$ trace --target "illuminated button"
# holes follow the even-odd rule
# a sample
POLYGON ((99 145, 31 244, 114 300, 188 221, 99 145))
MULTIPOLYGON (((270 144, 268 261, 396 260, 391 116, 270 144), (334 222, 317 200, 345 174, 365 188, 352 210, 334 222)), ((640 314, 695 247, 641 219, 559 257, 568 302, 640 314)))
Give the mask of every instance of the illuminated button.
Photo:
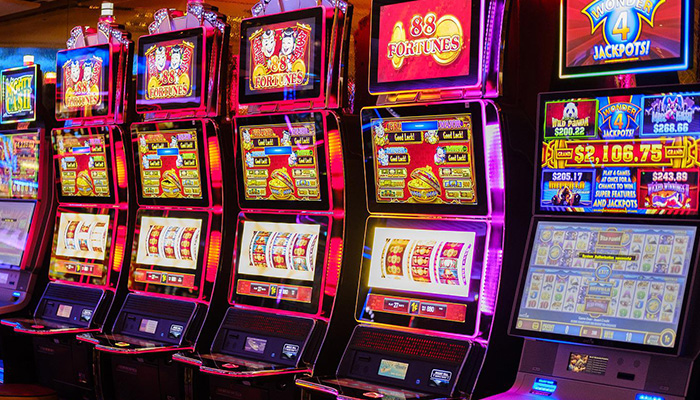
POLYGON ((113 344, 117 347, 129 347, 130 345, 129 343, 123 342, 117 342, 113 344))
POLYGON ((226 363, 221 366, 224 368, 231 369, 235 369, 239 368, 239 365, 231 363, 226 363))
POLYGON ((36 324, 31 326, 34 329, 44 329, 45 327, 46 326, 36 324))
POLYGON ((380 393, 374 392, 365 392, 367 393, 363 393, 363 396, 370 398, 380 398, 384 397, 384 395, 380 393))

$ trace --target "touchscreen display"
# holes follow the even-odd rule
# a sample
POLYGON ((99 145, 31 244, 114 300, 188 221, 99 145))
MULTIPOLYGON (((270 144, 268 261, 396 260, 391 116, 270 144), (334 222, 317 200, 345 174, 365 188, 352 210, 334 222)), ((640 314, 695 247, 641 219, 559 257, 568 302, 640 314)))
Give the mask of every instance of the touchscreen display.
POLYGON ((694 250, 696 227, 682 226, 600 223, 556 222, 541 222, 537 225, 515 327, 519 330, 555 335, 563 338, 590 338, 660 347, 674 347, 685 296, 690 265, 694 250))

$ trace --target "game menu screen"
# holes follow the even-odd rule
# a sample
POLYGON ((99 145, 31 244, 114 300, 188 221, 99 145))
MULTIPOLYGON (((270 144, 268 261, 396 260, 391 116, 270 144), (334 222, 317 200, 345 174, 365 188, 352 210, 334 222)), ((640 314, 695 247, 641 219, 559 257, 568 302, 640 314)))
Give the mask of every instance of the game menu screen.
POLYGON ((0 135, 0 198, 37 199, 39 184, 39 168, 40 144, 41 138, 38 132, 11 134, 0 135))
POLYGON ((318 161, 318 146, 323 145, 316 142, 316 130, 314 121, 306 123, 299 123, 253 126, 243 126, 239 127, 241 148, 243 156, 243 171, 246 200, 281 200, 304 201, 321 201, 318 161))
POLYGON ((282 300, 305 302, 311 302, 313 286, 302 286, 278 284, 271 285, 268 278, 277 278, 301 281, 306 281, 308 285, 313 285, 315 273, 321 226, 317 224, 284 223, 272 222, 244 221, 243 226, 240 253, 236 273, 242 275, 249 276, 253 279, 238 279, 236 287, 236 294, 244 295, 275 298, 279 295, 282 300))
POLYGON ((30 121, 36 120, 36 104, 37 82, 38 74, 36 65, 3 70, 0 74, 0 79, 2 94, 2 100, 0 103, 0 124, 30 121))
POLYGON ((471 114, 424 117, 371 119, 371 128, 373 144, 376 199, 378 203, 419 203, 473 205, 477 204, 471 114))
POLYGON ((143 198, 171 198, 202 199, 202 184, 200 152, 197 134, 197 130, 177 130, 173 131, 138 132, 138 148, 142 193, 143 198))
POLYGON ((303 90, 313 86, 314 82, 311 78, 313 74, 319 72, 313 70, 313 60, 314 54, 312 45, 314 40, 313 30, 317 29, 314 18, 308 18, 300 20, 285 22, 250 28, 246 32, 249 43, 247 50, 248 63, 251 73, 245 93, 280 91, 287 89, 296 89, 303 90))
POLYGON ((472 7, 471 1, 447 2, 435 2, 431 0, 413 0, 380 6, 379 20, 378 53, 376 59, 377 83, 413 81, 438 78, 468 76, 470 68, 470 51, 472 7))
POLYGON ((64 212, 60 212, 58 226, 55 232, 53 250, 50 267, 50 277, 60 279, 68 275, 74 275, 85 276, 99 279, 106 278, 107 274, 108 255, 107 251, 111 235, 110 214, 99 214, 64 212))
POLYGON ((639 94, 603 97, 560 99, 545 102, 539 183, 539 206, 542 211, 650 214, 698 214, 698 186, 700 155, 694 150, 700 141, 700 93, 671 93, 659 95, 643 95, 639 94))
POLYGON ((685 22, 682 18, 685 0, 616 1, 598 0, 565 0, 565 18, 563 22, 564 66, 569 68, 606 65, 612 68, 623 69, 630 63, 651 62, 662 60, 681 58, 685 45, 685 22))
POLYGON ((137 105, 140 109, 163 109, 186 108, 199 106, 201 101, 200 50, 203 34, 199 29, 154 36, 149 36, 142 38, 139 43, 139 75, 137 81, 137 105))
POLYGON ((656 225, 564 222, 541 222, 537 226, 516 322, 516 329, 572 337, 602 339, 612 341, 671 348, 675 346, 679 322, 683 306, 690 265, 694 250, 696 227, 656 225))
POLYGON ((133 280, 140 283, 188 288, 194 288, 196 284, 195 275, 198 268, 198 259, 202 234, 202 220, 195 218, 182 218, 142 216, 140 220, 140 229, 137 241, 135 263, 140 266, 133 271, 133 280))
POLYGON ((0 204, 0 265, 8 266, 19 267, 21 263, 27 241, 28 234, 33 215, 35 202, 14 202, 2 201, 0 204))
POLYGON ((54 149, 58 162, 58 167, 60 175, 61 195, 69 197, 89 196, 98 197, 110 197, 110 174, 106 149, 108 145, 108 138, 106 134, 100 133, 88 135, 80 135, 77 131, 65 130, 60 130, 53 133, 54 149))
POLYGON ((58 51, 57 56, 56 109, 56 113, 68 118, 74 118, 107 115, 110 105, 109 90, 111 85, 110 78, 110 51, 109 44, 94 46, 58 51))

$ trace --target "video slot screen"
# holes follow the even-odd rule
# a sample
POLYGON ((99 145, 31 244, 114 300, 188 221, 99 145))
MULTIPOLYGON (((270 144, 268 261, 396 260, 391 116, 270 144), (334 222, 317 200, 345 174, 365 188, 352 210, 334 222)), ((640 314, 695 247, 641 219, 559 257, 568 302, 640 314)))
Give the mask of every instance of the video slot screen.
POLYGON ((69 275, 84 276, 103 283, 107 276, 108 266, 108 251, 112 228, 110 214, 97 214, 59 211, 59 219, 54 238, 54 246, 52 254, 49 274, 52 278, 66 280, 69 275))
POLYGON ((448 88, 453 87, 463 87, 475 84, 478 78, 479 58, 478 48, 479 10, 479 2, 466 1, 454 3, 438 3, 427 0, 384 0, 373 3, 372 13, 372 34, 370 80, 370 92, 379 93, 392 91, 448 88))
POLYGON ((700 93, 668 93, 656 95, 636 94, 550 100, 543 103, 544 114, 539 192, 539 206, 541 210, 570 213, 589 212, 609 213, 698 215, 698 192, 700 156, 693 150, 700 139, 700 93))
POLYGON ((39 163, 41 138, 38 132, 11 134, 0 134, 0 198, 31 199, 37 199, 39 187, 39 163))
POLYGON ((15 267, 20 267, 27 242, 28 234, 34 211, 35 202, 18 202, 0 201, 0 265, 15 267))
POLYGON ((312 282, 314 277, 320 230, 320 225, 271 222, 243 221, 242 246, 240 253, 237 273, 265 278, 285 278, 312 282))
POLYGON ((323 10, 317 7, 304 10, 244 20, 241 27, 241 73, 239 91, 242 102, 256 102, 294 100, 321 96, 322 76, 322 43, 325 32, 323 32, 323 10))
POLYGON ((688 22, 687 17, 689 1, 684 0, 650 1, 565 0, 561 31, 563 45, 562 54, 563 71, 565 76, 574 76, 604 74, 621 74, 630 71, 640 72, 645 71, 682 69, 687 65, 688 37, 688 22))
POLYGON ((175 131, 138 132, 138 148, 141 179, 142 195, 145 198, 175 199, 179 198, 192 199, 202 199, 202 174, 200 153, 201 151, 196 130, 173 130, 175 131))
POLYGON ((141 220, 141 230, 139 236, 136 262, 140 264, 178 268, 188 270, 196 270, 197 266, 199 246, 203 221, 199 219, 175 218, 167 218, 143 216, 141 220))
POLYGON ((376 288, 425 294, 460 297, 464 298, 468 297, 476 234, 472 232, 464 232, 403 229, 378 227, 374 230, 369 279, 369 287, 376 288))
POLYGON ((139 111, 153 111, 161 109, 173 109, 192 108, 200 106, 202 99, 201 69, 202 57, 202 45, 204 33, 200 28, 142 37, 139 41, 139 47, 137 87, 137 107, 139 111))
POLYGON ((0 123, 6 124, 7 123, 28 122, 36 120, 36 110, 37 90, 38 68, 35 64, 30 66, 22 67, 3 70, 0 74, 0 80, 2 87, 2 100, 0 103, 0 123))
POLYGON ((377 203, 419 203, 473 205, 477 204, 476 186, 474 170, 474 144, 472 134, 472 120, 469 114, 428 117, 389 118, 371 120, 371 129, 373 145, 376 197, 377 203))
POLYGON ((652 348, 674 348, 677 344, 677 336, 685 299, 686 287, 695 246, 696 227, 686 226, 539 221, 535 229, 530 258, 524 279, 519 307, 514 328, 526 335, 549 335, 553 338, 578 341, 589 339, 596 339, 618 343, 648 346, 652 348))
POLYGON ((110 107, 110 89, 111 85, 110 74, 110 45, 105 45, 92 46, 66 50, 62 50, 57 53, 56 113, 63 118, 76 118, 100 116, 107 115, 110 107))
POLYGON ((312 121, 303 123, 278 124, 259 126, 243 126, 239 127, 241 148, 243 155, 243 174, 246 200, 321 201, 318 161, 318 146, 323 145, 316 142, 316 124, 312 121))
POLYGON ((109 143, 107 135, 102 133, 97 133, 89 135, 81 135, 74 131, 66 130, 54 131, 53 137, 55 154, 58 160, 58 167, 60 175, 61 195, 69 197, 109 197, 111 193, 109 163, 108 156, 106 150, 109 143))

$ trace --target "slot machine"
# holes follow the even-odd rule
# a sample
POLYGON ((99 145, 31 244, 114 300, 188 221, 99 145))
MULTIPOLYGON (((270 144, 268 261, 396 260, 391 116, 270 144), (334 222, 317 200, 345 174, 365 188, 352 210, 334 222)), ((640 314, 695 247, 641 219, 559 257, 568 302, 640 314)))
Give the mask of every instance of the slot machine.
POLYGON ((183 398, 183 370, 172 364, 170 357, 173 352, 194 347, 209 309, 221 262, 221 251, 224 238, 224 177, 220 144, 221 125, 219 119, 224 109, 220 93, 222 61, 227 59, 229 27, 216 8, 197 1, 189 1, 185 12, 164 8, 155 12, 148 34, 138 39, 136 63, 136 110, 142 121, 131 124, 131 140, 137 204, 134 233, 129 238, 132 246, 128 269, 128 292, 116 315, 112 326, 103 333, 87 333, 77 336, 79 340, 93 344, 102 360, 99 365, 102 389, 117 399, 140 398, 183 398))
POLYGON ((47 130, 51 128, 53 119, 42 104, 44 79, 40 66, 33 63, 33 56, 24 56, 24 66, 3 70, 0 74, 0 82, 2 86, 2 101, 0 105, 0 149, 2 156, 0 163, 0 231, 7 239, 0 242, 0 314, 5 315, 22 310, 30 301, 39 271, 45 260, 44 252, 49 240, 47 232, 51 228, 41 229, 42 221, 50 220, 53 212, 53 191, 49 173, 50 146, 47 130))
MULTIPOLYGON (((509 334, 525 338, 517 377, 510 391, 488 399, 532 399, 546 396, 553 399, 677 400, 697 397, 696 361, 699 351, 697 309, 698 197, 696 176, 700 173, 695 147, 700 139, 700 86, 693 84, 542 93, 538 96, 538 140, 533 213, 510 323, 509 334)), ((570 78, 587 76, 682 70, 688 68, 691 2, 682 1, 642 5, 618 4, 597 10, 595 19, 587 19, 591 12, 583 2, 570 0, 561 2, 561 33, 560 76, 570 78), (649 11, 650 18, 639 25, 627 23, 649 11), (586 38, 576 27, 595 25, 586 38), (619 23, 615 31, 610 29, 602 20, 619 23), (664 21, 662 30, 656 21, 664 21)), ((616 77, 617 82, 654 81, 665 77, 650 74, 645 77, 630 75, 616 77)))
POLYGON ((229 295, 229 307, 222 319, 213 322, 218 331, 210 343, 201 343, 196 352, 175 354, 174 360, 195 366, 205 377, 211 399, 241 398, 277 399, 297 396, 294 378, 312 372, 329 328, 340 273, 345 233, 345 187, 339 108, 342 101, 340 79, 347 55, 347 39, 352 11, 352 5, 331 6, 311 4, 310 8, 290 9, 289 4, 281 14, 274 2, 256 5, 253 10, 254 17, 242 21, 239 84, 239 103, 248 107, 248 115, 235 118, 236 157, 238 200, 241 211, 235 225, 236 236, 229 295))
POLYGON ((1 324, 13 327, 15 332, 33 335, 35 364, 40 382, 69 397, 78 397, 91 392, 93 383, 91 347, 75 340, 75 335, 84 332, 100 332, 104 327, 109 310, 117 296, 124 257, 129 254, 126 244, 127 237, 133 227, 129 204, 129 182, 122 124, 126 117, 128 69, 133 46, 129 35, 114 20, 112 3, 103 3, 97 28, 74 27, 67 42, 67 49, 57 52, 56 117, 65 126, 51 130, 53 150, 54 185, 58 200, 55 223, 51 220, 46 229, 52 236, 48 277, 49 281, 31 317, 4 319, 1 324))
POLYGON ((498 56, 491 50, 500 47, 503 2, 472 1, 440 4, 423 0, 376 0, 372 2, 369 80, 370 94, 379 94, 379 106, 362 108, 361 117, 368 210, 370 214, 366 221, 355 312, 356 326, 342 356, 335 376, 302 378, 295 383, 304 389, 305 398, 327 397, 342 399, 391 398, 427 399, 471 396, 488 348, 499 283, 504 237, 505 209, 505 184, 499 110, 491 98, 498 94, 498 56))

